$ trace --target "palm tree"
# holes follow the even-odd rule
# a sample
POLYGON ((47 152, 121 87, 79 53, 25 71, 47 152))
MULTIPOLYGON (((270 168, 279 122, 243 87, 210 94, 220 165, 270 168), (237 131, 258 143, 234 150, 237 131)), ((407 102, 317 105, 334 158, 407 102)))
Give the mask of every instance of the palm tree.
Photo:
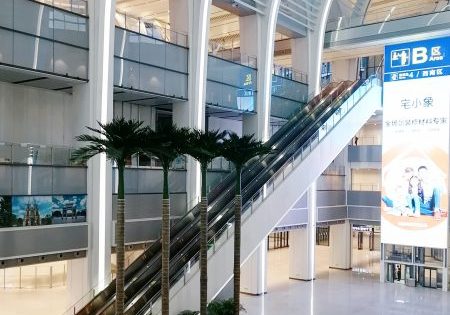
POLYGON ((149 156, 156 156, 161 162, 163 169, 163 189, 161 235, 162 258, 161 279, 161 287, 162 315, 169 315, 169 294, 170 290, 169 281, 170 238, 170 212, 169 183, 168 176, 170 167, 173 161, 180 155, 185 153, 190 134, 188 128, 179 128, 175 125, 171 123, 169 124, 163 124, 158 128, 156 132, 149 128, 146 128, 145 135, 143 142, 143 153, 149 156))
POLYGON ((233 270, 234 274, 234 314, 238 315, 241 308, 240 303, 240 269, 241 231, 241 172, 244 165, 246 163, 251 159, 256 156, 270 153, 272 151, 270 147, 263 145, 261 141, 257 141, 253 139, 253 135, 246 135, 239 137, 235 132, 229 132, 227 137, 223 142, 223 147, 221 155, 235 166, 236 171, 235 200, 234 250, 234 266, 233 270))
POLYGON ((223 138, 226 132, 219 132, 218 130, 210 131, 192 130, 190 136, 189 145, 189 149, 187 153, 199 162, 201 167, 201 175, 202 179, 201 184, 200 226, 200 314, 207 314, 207 232, 208 226, 207 209, 208 205, 207 194, 207 180, 206 182, 208 164, 216 157, 220 155, 223 138))
POLYGON ((96 155, 105 153, 108 159, 116 163, 118 170, 118 191, 116 221, 116 263, 117 267, 116 282, 116 315, 122 315, 124 311, 124 254, 125 250, 124 243, 124 217, 125 207, 124 184, 124 172, 126 160, 140 151, 140 145, 143 138, 143 131, 142 122, 133 120, 126 120, 123 118, 116 118, 105 124, 98 122, 100 129, 86 127, 96 135, 83 134, 74 138, 78 141, 89 143, 85 146, 74 151, 71 158, 76 162, 85 162, 96 155))

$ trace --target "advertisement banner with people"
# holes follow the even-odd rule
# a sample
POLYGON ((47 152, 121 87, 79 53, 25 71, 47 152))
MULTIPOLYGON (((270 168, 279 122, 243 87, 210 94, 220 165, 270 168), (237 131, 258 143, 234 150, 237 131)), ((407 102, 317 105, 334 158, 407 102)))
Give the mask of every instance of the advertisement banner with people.
POLYGON ((383 135, 382 168, 381 221, 381 242, 385 243, 434 248, 447 248, 448 218, 449 116, 450 94, 448 90, 450 83, 450 37, 390 46, 385 47, 385 67, 383 97, 383 135))

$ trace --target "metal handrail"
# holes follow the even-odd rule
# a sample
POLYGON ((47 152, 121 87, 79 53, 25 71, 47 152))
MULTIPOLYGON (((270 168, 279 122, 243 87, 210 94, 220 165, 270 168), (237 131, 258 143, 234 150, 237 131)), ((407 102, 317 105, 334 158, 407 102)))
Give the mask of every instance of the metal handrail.
POLYGON ((33 1, 41 3, 57 8, 78 14, 80 14, 86 16, 88 15, 88 1, 86 0, 31 0, 33 1))
MULTIPOLYGON (((279 185, 301 161, 305 159, 312 151, 316 147, 362 98, 373 86, 379 85, 381 81, 374 75, 369 78, 345 101, 341 105, 334 113, 306 142, 303 146, 299 148, 287 162, 250 198, 248 202, 243 205, 242 210, 242 224, 256 211, 258 207, 279 185), (357 97, 355 100, 355 94, 357 97)), ((208 241, 208 257, 221 248, 221 245, 233 235, 234 221, 233 217, 208 241)), ((173 278, 178 279, 183 279, 183 287, 193 276, 189 276, 193 267, 198 262, 199 256, 198 251, 173 278)), ((152 299, 152 303, 156 302, 158 298, 152 299)), ((150 314, 148 313, 139 313, 142 314, 150 314)))
POLYGON ((184 33, 177 31, 172 30, 169 25, 166 24, 159 21, 143 18, 137 18, 126 14, 122 12, 116 11, 115 25, 122 28, 163 41, 185 47, 189 47, 188 35, 184 33))

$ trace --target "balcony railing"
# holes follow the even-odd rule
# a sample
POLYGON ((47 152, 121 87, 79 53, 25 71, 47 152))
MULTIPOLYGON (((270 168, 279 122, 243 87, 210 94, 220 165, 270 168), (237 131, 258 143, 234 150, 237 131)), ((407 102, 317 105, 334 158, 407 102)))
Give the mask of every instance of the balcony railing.
POLYGON ((30 1, 35 1, 68 11, 78 14, 87 16, 88 14, 88 1, 86 0, 32 0, 30 1))
POLYGON ((15 143, 0 143, 0 164, 32 165, 52 166, 81 166, 70 161, 71 154, 76 148, 60 146, 51 146, 35 144, 23 143, 19 144, 15 143))
POLYGON ((125 14, 127 13, 116 12, 115 17, 115 25, 122 28, 163 41, 184 47, 188 47, 188 35, 170 29, 169 25, 164 24, 160 22, 154 20, 143 18, 138 18, 125 14))
POLYGON ((89 32, 88 21, 86 17, 53 7, 29 0, 5 0, 0 2, 0 10, 2 17, 0 21, 0 37, 2 41, 0 48, 0 63, 22 68, 31 69, 46 73, 52 73, 72 78, 86 80, 88 76, 88 62, 89 32))

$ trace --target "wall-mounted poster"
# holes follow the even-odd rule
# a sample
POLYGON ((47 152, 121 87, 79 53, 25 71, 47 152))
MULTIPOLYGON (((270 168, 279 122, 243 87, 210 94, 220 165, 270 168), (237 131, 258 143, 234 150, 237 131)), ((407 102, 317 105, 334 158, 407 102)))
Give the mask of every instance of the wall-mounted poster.
POLYGON ((52 196, 12 196, 12 210, 13 214, 17 217, 17 222, 12 226, 33 226, 48 225, 52 224, 52 196))
POLYGON ((61 195, 59 196, 53 196, 53 207, 52 224, 77 223, 82 222, 86 222, 86 205, 87 195, 61 195))
POLYGON ((22 227, 61 224, 86 222, 86 205, 87 195, 57 195, 55 196, 0 196, 0 228, 9 227, 22 227))
POLYGON ((382 176, 381 225, 382 229, 381 238, 382 243, 386 243, 435 248, 447 248, 448 219, 449 115, 450 95, 447 88, 450 84, 450 38, 442 38, 385 47, 385 67, 383 97, 383 121, 382 176))
POLYGON ((15 221, 16 219, 12 212, 11 196, 0 196, 0 228, 5 227, 11 227, 15 221))

